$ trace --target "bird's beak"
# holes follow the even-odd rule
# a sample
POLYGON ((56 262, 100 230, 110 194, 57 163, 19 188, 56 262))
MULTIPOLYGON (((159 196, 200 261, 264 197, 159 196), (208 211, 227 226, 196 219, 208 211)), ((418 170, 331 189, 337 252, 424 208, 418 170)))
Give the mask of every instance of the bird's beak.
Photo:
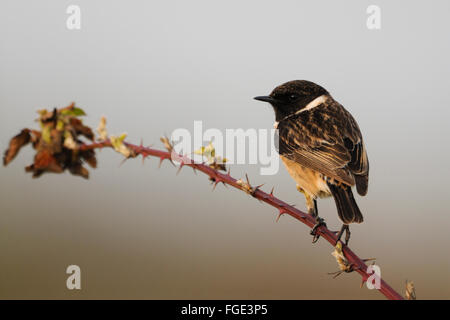
POLYGON ((266 102, 272 103, 276 102, 276 100, 269 96, 258 96, 253 98, 256 100, 266 102))

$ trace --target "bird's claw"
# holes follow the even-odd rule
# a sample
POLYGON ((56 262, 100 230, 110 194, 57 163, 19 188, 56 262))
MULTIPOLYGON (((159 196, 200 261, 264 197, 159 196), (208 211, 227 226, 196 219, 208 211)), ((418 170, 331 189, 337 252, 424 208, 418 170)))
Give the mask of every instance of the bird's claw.
POLYGON ((347 246, 349 242, 351 233, 350 232, 349 226, 345 224, 344 223, 341 229, 337 235, 337 239, 336 244, 340 241, 343 234, 345 231, 345 245, 347 246))
POLYGON ((320 236, 321 235, 317 234, 317 229, 321 226, 326 226, 325 220, 319 217, 316 217, 316 223, 313 227, 310 233, 313 237, 312 243, 316 243, 319 240, 320 236))

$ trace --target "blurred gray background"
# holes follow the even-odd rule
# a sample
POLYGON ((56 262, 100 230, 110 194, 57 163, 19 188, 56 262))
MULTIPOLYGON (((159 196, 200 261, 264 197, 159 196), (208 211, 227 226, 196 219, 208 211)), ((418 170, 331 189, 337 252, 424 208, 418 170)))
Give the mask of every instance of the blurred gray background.
MULTIPOLYGON (((353 226, 351 246, 362 258, 376 257, 384 279, 403 294, 405 279, 414 280, 419 299, 450 299, 449 214, 449 108, 449 1, 205 1, 33 1, 3 0, 0 13, 0 150, 6 150, 9 139, 24 127, 35 127, 36 109, 62 107, 74 101, 88 113, 85 122, 95 128, 102 114, 107 116, 110 133, 128 132, 130 142, 160 145, 158 137, 177 128, 193 129, 193 120, 202 120, 205 128, 271 128, 275 117, 270 107, 251 98, 268 93, 277 85, 292 79, 309 79, 327 88, 358 120, 367 145, 371 168, 369 195, 356 198, 365 217, 365 223, 353 226), (366 29, 366 9, 371 3, 381 6, 381 30, 366 29), (81 6, 81 30, 66 29, 66 8, 72 4, 81 6)), ((45 175, 34 181, 22 168, 32 161, 33 152, 28 147, 6 168, 0 168, 0 298, 119 298, 168 299, 194 298, 257 299, 379 299, 383 295, 360 286, 360 276, 347 273, 334 280, 326 273, 338 270, 329 244, 323 240, 312 246, 308 228, 288 216, 275 223, 276 211, 241 192, 219 186, 213 193, 206 177, 185 168, 178 176, 168 162, 158 171, 157 160, 131 160, 119 167, 122 157, 108 149, 98 154, 99 165, 88 180, 68 175, 45 175), (72 263, 82 267, 82 291, 66 290, 66 267, 72 263)), ((259 165, 235 165, 231 173, 238 178, 248 173, 253 184, 265 183, 265 191, 275 185, 275 194, 303 209, 304 199, 283 167, 276 176, 259 176, 259 165)), ((319 201, 319 211, 333 230, 340 226, 332 199, 319 201)))

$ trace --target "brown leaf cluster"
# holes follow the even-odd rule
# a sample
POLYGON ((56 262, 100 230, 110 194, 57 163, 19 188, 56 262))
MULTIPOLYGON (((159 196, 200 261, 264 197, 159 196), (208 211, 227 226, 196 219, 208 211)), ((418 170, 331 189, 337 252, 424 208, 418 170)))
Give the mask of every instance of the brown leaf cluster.
POLYGON ((31 172, 34 178, 38 177, 47 172, 57 173, 61 173, 67 170, 74 175, 78 175, 85 178, 89 178, 89 171, 82 165, 86 163, 95 169, 97 162, 94 150, 89 150, 83 151, 79 150, 80 146, 84 144, 82 137, 92 141, 94 140, 94 134, 90 127, 84 125, 82 121, 79 117, 85 115, 84 111, 72 104, 67 107, 50 111, 44 110, 39 111, 40 116, 37 121, 40 123, 41 131, 24 129, 10 140, 9 147, 4 154, 3 163, 6 167, 17 155, 20 149, 31 142, 33 147, 36 151, 33 163, 25 168, 26 172, 31 172))

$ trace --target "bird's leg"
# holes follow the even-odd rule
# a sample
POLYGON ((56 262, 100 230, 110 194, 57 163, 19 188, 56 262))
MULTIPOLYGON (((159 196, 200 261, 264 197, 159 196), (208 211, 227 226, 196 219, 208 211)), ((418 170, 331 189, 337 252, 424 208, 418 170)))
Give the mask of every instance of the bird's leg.
POLYGON ((305 196, 309 215, 310 213, 315 219, 316 223, 313 227, 310 233, 313 237, 313 243, 317 242, 320 237, 317 233, 316 234, 317 230, 320 226, 326 226, 324 219, 320 218, 318 214, 317 203, 316 199, 307 193, 303 191, 303 192, 305 196))
POLYGON ((319 217, 318 213, 317 204, 317 200, 315 199, 313 199, 314 207, 312 216, 315 218, 316 223, 313 227, 310 233, 312 236, 313 234, 313 243, 317 242, 320 237, 321 236, 317 234, 317 228, 319 228, 321 226, 326 226, 326 224, 323 218, 319 217))
POLYGON ((346 235, 345 236, 345 245, 348 245, 350 238, 351 233, 350 232, 349 225, 345 224, 343 224, 340 231, 339 232, 337 236, 337 240, 336 244, 340 240, 345 230, 346 235))
POLYGON ((313 243, 317 242, 320 237, 320 236, 316 234, 317 228, 321 226, 326 226, 324 219, 320 218, 318 214, 317 202, 315 198, 309 194, 303 189, 298 185, 296 186, 298 191, 304 194, 306 200, 306 204, 308 209, 308 213, 313 217, 315 218, 316 223, 313 227, 310 233, 313 237, 313 243))

